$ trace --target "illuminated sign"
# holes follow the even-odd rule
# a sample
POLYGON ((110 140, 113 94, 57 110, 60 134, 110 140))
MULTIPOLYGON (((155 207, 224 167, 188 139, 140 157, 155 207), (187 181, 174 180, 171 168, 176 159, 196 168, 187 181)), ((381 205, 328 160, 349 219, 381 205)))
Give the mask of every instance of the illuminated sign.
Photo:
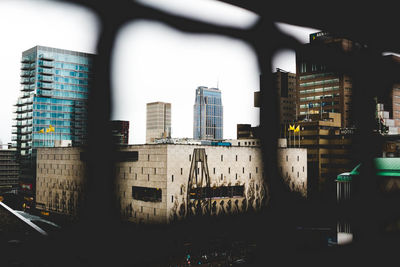
POLYGON ((310 35, 310 42, 325 36, 328 36, 329 34, 330 33, 326 32, 322 31, 324 32, 319 32, 311 34, 310 35))

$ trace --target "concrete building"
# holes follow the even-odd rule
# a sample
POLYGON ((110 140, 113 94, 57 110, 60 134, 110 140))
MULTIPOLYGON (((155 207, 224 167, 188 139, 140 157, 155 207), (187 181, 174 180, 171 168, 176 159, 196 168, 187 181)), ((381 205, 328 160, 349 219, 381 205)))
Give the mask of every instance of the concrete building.
POLYGON ((1 147, 0 152, 0 193, 6 192, 8 191, 17 190, 19 183, 19 178, 18 180, 20 170, 19 165, 17 161, 17 149, 2 149, 1 147))
POLYGON ((151 103, 147 103, 146 124, 146 143, 154 143, 155 140, 161 138, 171 138, 171 104, 163 102, 153 102, 151 103))
POLYGON ((307 149, 303 148, 288 148, 287 145, 286 139, 278 139, 278 145, 277 156, 278 168, 281 176, 289 187, 291 191, 300 193, 303 197, 307 197, 308 188, 307 179, 307 149))
POLYGON ((221 91, 217 88, 208 88, 203 86, 199 86, 196 90, 196 95, 194 107, 193 134, 193 139, 206 140, 223 140, 223 109, 221 95, 221 91))
POLYGON ((79 207, 82 195, 85 165, 81 158, 82 149, 78 147, 58 147, 54 148, 41 148, 37 149, 37 167, 36 194, 35 198, 36 202, 36 208, 40 210, 58 214, 57 213, 75 216, 79 207))
MULTIPOLYGON (((297 98, 296 89, 296 74, 285 71, 281 69, 277 68, 277 70, 272 74, 273 76, 274 87, 278 94, 279 110, 279 122, 281 129, 281 137, 284 137, 285 130, 288 124, 292 124, 296 118, 296 102, 297 98)), ((260 92, 254 92, 254 107, 261 107, 260 98, 260 92)), ((264 82, 263 76, 260 76, 260 88, 266 88, 270 87, 264 82)))
MULTIPOLYGON (((156 144, 130 145, 119 148, 120 157, 116 169, 116 188, 121 214, 125 220, 138 223, 169 223, 194 214, 211 212, 212 215, 241 212, 251 209, 259 210, 267 198, 267 190, 264 184, 264 174, 260 146, 235 146, 209 145, 178 143, 173 144, 156 144), (196 175, 204 178, 205 183, 201 185, 189 182, 195 180, 196 175), (201 160, 196 156, 201 151, 206 152, 201 160), (196 201, 201 204, 200 210, 194 209, 196 201)), ((82 194, 83 184, 84 164, 81 160, 82 149, 71 147, 60 148, 38 148, 37 157, 37 208, 49 212, 75 216, 82 194)), ((294 149, 282 148, 279 156, 287 160, 280 165, 281 173, 290 173, 286 178, 291 188, 305 195, 307 171, 304 154, 304 149, 294 149)))

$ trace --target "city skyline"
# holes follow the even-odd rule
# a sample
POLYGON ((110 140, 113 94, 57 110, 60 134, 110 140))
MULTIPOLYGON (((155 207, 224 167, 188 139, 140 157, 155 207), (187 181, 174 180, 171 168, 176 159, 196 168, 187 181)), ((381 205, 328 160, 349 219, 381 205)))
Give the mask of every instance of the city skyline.
MULTIPOLYGON (((234 138, 236 134, 236 125, 242 123, 258 125, 259 119, 258 109, 253 107, 253 93, 259 90, 259 73, 254 53, 247 45, 239 41, 216 36, 193 35, 183 34, 157 23, 137 22, 127 26, 121 30, 121 34, 116 43, 113 64, 114 107, 112 120, 129 120, 133 127, 129 138, 131 143, 145 143, 145 107, 147 102, 160 101, 169 102, 175 107, 172 113, 172 137, 192 137, 193 90, 199 86, 218 87, 224 92, 225 111, 224 128, 224 138, 234 138), (242 108, 237 109, 239 101, 242 108)), ((0 121, 0 142, 5 143, 11 142, 11 131, 13 106, 17 99, 19 92, 20 59, 23 51, 33 46, 40 45, 89 53, 96 53, 95 43, 98 31, 97 20, 89 11, 66 4, 54 3, 32 3, 21 1, 17 3, 5 2, 1 3, 1 22, 16 26, 3 29, 3 36, 10 36, 9 42, 2 43, 0 58, 6 63, 1 66, 3 75, 0 80, 5 89, 1 104, 0 121), (17 32, 22 32, 27 22, 33 27, 49 27, 54 30, 51 35, 26 34, 22 37, 17 32), (38 10, 42 11, 40 17, 35 16, 38 10), (24 9, 20 8, 23 3, 24 9)), ((254 21, 254 16, 247 15, 239 18, 244 26, 254 21)), ((275 57, 273 65, 284 69, 284 58, 277 60, 283 63, 278 65, 275 57)), ((294 63, 294 59, 289 56, 285 60, 294 63)))

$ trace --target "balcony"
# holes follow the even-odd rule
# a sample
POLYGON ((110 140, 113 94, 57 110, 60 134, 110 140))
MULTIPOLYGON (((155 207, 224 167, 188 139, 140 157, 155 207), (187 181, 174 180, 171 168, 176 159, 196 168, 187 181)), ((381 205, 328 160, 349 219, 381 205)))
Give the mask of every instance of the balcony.
POLYGON ((53 75, 53 71, 52 69, 48 69, 38 68, 38 73, 45 75, 53 75))
POLYGON ((21 86, 21 91, 25 92, 29 92, 34 90, 35 88, 35 86, 31 84, 32 85, 25 85, 21 86))
POLYGON ((41 67, 48 68, 52 68, 54 67, 54 63, 50 61, 46 61, 40 60, 38 63, 39 66, 41 67))
POLYGON ((21 70, 31 70, 35 68, 35 65, 34 64, 30 64, 25 63, 21 64, 21 70))
POLYGON ((21 59, 21 63, 33 63, 34 61, 33 60, 26 57, 24 57, 21 59))
POLYGON ((26 70, 22 70, 21 73, 21 75, 19 76, 24 77, 30 77, 34 75, 34 72, 32 71, 26 70))
POLYGON ((38 78, 39 81, 43 82, 50 83, 54 82, 54 78, 51 76, 44 76, 40 75, 38 78))
POLYGON ((20 83, 23 84, 30 84, 34 83, 34 78, 22 78, 20 83))
POLYGON ((42 54, 40 54, 39 57, 39 59, 47 61, 54 61, 54 58, 52 58, 49 56, 42 54))
POLYGON ((51 92, 47 91, 42 91, 38 92, 38 95, 45 97, 52 97, 53 95, 54 94, 50 91, 51 92))
POLYGON ((38 86, 39 89, 50 90, 54 89, 53 88, 53 85, 48 83, 39 83, 38 86))

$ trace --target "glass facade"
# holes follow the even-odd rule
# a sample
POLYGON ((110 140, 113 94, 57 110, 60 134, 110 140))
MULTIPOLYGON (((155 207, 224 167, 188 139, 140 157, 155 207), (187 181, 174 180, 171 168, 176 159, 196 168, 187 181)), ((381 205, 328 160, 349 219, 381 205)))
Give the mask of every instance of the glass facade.
POLYGON ((52 147, 64 140, 70 141, 73 146, 85 144, 86 138, 87 104, 89 84, 89 80, 91 73, 93 55, 85 53, 40 46, 36 46, 22 53, 21 68, 21 94, 17 101, 12 131, 12 139, 13 145, 23 155, 30 155, 35 147, 52 147), (54 132, 45 133, 51 124, 54 128, 54 132), (43 128, 44 133, 40 132, 43 128))
POLYGON ((221 97, 221 91, 217 88, 209 88, 201 86, 196 89, 196 95, 194 109, 193 136, 194 139, 207 140, 223 140, 223 109, 221 97))

